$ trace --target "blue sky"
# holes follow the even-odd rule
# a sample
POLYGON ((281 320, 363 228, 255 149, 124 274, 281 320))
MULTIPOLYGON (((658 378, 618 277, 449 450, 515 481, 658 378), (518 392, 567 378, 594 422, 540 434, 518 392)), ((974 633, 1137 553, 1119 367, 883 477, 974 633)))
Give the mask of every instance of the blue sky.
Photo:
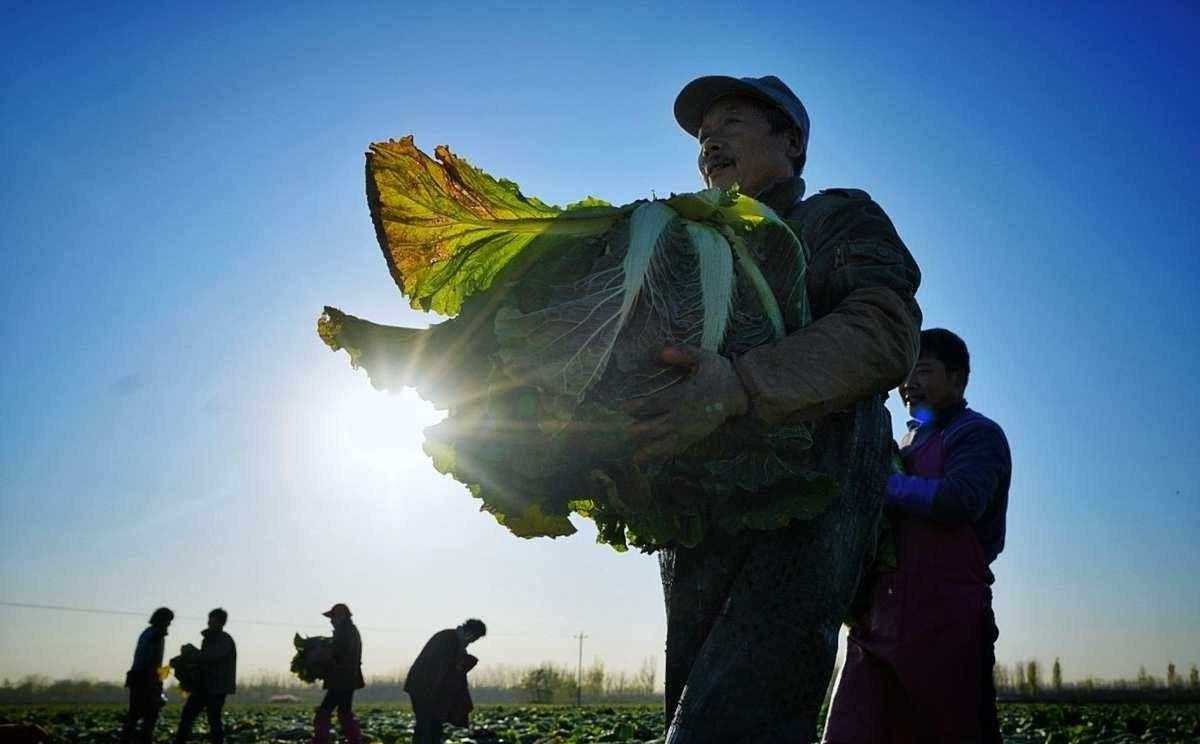
MULTIPOLYGON (((446 4, 419 10, 395 4, 87 8, 25 3, 0 9, 0 256, 0 343, 0 600, 138 610, 166 603, 192 617, 222 603, 238 618, 320 625, 327 604, 346 600, 367 628, 367 672, 388 673, 406 665, 430 631, 479 614, 493 627, 478 653, 486 664, 572 661, 579 629, 592 635, 584 654, 630 670, 662 649, 664 627, 655 561, 593 545, 586 523, 571 540, 519 541, 476 510, 463 488, 437 474, 420 451, 421 432, 438 415, 413 395, 383 396, 315 337, 315 319, 324 303, 385 323, 424 324, 396 292, 377 248, 365 204, 361 155, 369 142, 412 133, 426 150, 440 143, 545 200, 564 204, 591 193, 615 202, 698 187, 693 141, 674 124, 670 106, 679 87, 698 74, 779 75, 806 101, 813 123, 806 177, 811 188, 863 187, 887 210, 922 268, 925 324, 958 330, 974 353, 970 402, 1005 426, 1015 454, 1008 546, 995 566, 1000 660, 1061 655, 1066 676, 1115 676, 1200 662, 1199 506, 1200 222, 1197 9, 1184 3, 946 6, 692 3, 622 8, 446 4)), ((0 606, 0 676, 82 673, 116 678, 126 666, 139 618, 53 613, 0 606)), ((243 670, 283 671, 290 633, 275 627, 242 625, 243 670)), ((202 623, 181 620, 174 637, 192 641, 202 623)))

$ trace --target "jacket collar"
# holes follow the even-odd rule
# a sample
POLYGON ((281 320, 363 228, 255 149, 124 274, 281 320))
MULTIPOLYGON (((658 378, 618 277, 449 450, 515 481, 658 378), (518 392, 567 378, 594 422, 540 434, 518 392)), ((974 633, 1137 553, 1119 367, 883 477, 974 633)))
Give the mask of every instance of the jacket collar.
POLYGON ((775 182, 753 197, 766 204, 781 217, 785 217, 790 210, 803 198, 806 186, 804 179, 799 176, 792 176, 775 182))

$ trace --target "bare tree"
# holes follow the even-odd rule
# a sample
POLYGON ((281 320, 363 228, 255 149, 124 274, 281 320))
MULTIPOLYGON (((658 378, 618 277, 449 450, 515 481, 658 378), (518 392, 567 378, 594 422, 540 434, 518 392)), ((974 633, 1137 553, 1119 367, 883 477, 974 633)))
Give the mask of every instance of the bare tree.
POLYGON ((583 694, 588 697, 594 699, 601 697, 605 693, 606 671, 602 660, 597 656, 590 667, 584 672, 583 681, 583 694))
POLYGON ((997 663, 993 669, 993 678, 994 686, 997 691, 1012 691, 1012 680, 1009 673, 1008 668, 1001 664, 997 663))
POLYGON ((1026 669, 1026 676, 1031 695, 1036 695, 1041 691, 1040 665, 1036 659, 1032 659, 1027 662, 1026 669))
POLYGON ((657 674, 657 665, 654 657, 646 657, 643 661, 641 668, 635 678, 635 686, 638 692, 645 694, 653 694, 656 688, 657 674))
POLYGON ((1052 687, 1056 693, 1061 693, 1062 689, 1062 676, 1060 659, 1056 656, 1052 668, 1052 687))

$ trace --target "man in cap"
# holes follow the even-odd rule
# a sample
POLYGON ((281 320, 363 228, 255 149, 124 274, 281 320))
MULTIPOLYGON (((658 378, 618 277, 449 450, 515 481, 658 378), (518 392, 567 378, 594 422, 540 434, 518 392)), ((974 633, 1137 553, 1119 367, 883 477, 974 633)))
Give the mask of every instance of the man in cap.
POLYGON ((195 721, 201 711, 205 711, 209 725, 210 737, 214 744, 222 744, 224 737, 222 712, 226 697, 236 691, 236 646, 231 636, 224 629, 229 615, 223 608, 216 608, 209 613, 201 647, 194 658, 201 671, 199 687, 191 691, 183 707, 175 739, 178 744, 183 744, 188 741, 195 721))
POLYGON ((315 714, 313 744, 328 744, 331 738, 332 714, 336 708, 342 733, 348 744, 362 744, 362 733, 353 711, 353 696, 355 691, 366 686, 361 670, 362 656, 362 643, 360 634, 351 619, 352 615, 346 604, 337 603, 329 610, 321 614, 330 619, 333 629, 331 666, 324 679, 323 686, 326 693, 315 714))
POLYGON ((163 660, 165 641, 169 626, 175 615, 169 608, 161 607, 152 612, 148 625, 139 636, 130 670, 126 674, 125 686, 129 689, 129 707, 122 730, 122 741, 147 743, 153 741, 153 730, 163 704, 162 693, 162 678, 159 673, 163 660))
POLYGON ((798 98, 778 77, 744 78, 712 76, 696 79, 683 88, 674 105, 677 121, 698 140, 700 173, 707 187, 738 187, 785 218, 808 250, 806 284, 813 323, 733 359, 690 346, 663 349, 662 362, 691 371, 688 377, 632 409, 639 421, 631 430, 643 459, 666 459, 708 436, 730 418, 749 415, 767 426, 807 420, 815 427, 810 467, 837 480, 840 489, 825 512, 810 521, 796 521, 776 530, 710 534, 698 546, 668 548, 659 553, 667 616, 666 705, 669 742, 807 742, 815 737, 817 713, 827 690, 836 651, 837 634, 873 547, 894 443, 884 398, 904 379, 916 359, 921 315, 915 298, 920 272, 886 214, 864 191, 833 188, 804 199, 809 116, 798 98))
POLYGON ((429 639, 410 668, 405 681, 404 690, 410 695, 415 719, 413 744, 440 744, 443 736, 442 726, 447 722, 465 726, 472 706, 465 674, 479 661, 466 651, 467 646, 486 635, 487 627, 481 620, 470 618, 456 628, 440 630, 429 639))

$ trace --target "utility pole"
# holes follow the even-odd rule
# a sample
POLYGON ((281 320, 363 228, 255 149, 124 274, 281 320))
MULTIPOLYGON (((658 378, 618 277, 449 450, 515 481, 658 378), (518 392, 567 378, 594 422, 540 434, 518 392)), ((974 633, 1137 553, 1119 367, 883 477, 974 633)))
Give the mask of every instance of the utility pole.
POLYGON ((583 641, 587 636, 581 631, 576 637, 579 641, 579 651, 577 671, 577 706, 581 706, 582 694, 582 657, 583 641))

